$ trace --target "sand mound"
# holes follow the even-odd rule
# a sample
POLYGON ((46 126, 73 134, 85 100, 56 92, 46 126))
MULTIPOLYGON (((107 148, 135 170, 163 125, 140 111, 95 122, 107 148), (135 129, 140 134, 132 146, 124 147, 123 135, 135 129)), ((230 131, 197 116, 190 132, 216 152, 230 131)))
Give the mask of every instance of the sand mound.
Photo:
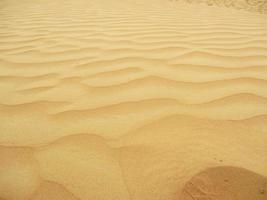
POLYGON ((181 197, 176 199, 187 200, 205 199, 228 200, 256 200, 254 199, 261 200, 267 199, 267 178, 265 177, 245 169, 234 167, 218 167, 214 168, 208 169, 194 176, 191 180, 187 182, 182 192, 181 197))

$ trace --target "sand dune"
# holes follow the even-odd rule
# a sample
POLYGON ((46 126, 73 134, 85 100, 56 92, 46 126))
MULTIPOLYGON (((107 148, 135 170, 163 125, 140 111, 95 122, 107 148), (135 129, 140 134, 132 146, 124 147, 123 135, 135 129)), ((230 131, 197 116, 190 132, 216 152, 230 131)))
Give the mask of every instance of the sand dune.
POLYGON ((0 4, 0 200, 179 200, 267 200, 267 33, 266 0, 211 0, 207 1, 193 0, 180 1, 168 0, 125 1, 47 0, 2 0, 0 4))

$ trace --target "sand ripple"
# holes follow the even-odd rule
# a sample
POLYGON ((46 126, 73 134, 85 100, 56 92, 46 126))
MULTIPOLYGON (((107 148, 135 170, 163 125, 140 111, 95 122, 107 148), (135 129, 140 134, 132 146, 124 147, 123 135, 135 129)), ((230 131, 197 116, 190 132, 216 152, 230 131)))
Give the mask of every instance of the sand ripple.
POLYGON ((232 199, 243 200, 266 199, 267 155, 267 34, 266 1, 262 0, 223 1, 217 0, 205 1, 193 0, 180 2, 167 0, 145 1, 90 1, 82 0, 64 1, 41 0, 37 2, 30 0, 5 0, 0 3, 0 199, 7 200, 86 200, 90 199, 101 200, 190 200, 205 199, 228 200, 232 199))

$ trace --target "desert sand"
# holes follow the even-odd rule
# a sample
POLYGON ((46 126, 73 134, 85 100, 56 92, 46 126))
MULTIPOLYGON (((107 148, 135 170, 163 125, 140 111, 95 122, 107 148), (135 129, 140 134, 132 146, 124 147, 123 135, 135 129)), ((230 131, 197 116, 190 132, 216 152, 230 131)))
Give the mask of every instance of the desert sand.
POLYGON ((134 0, 117 1, 113 0, 1 0, 0 5, 0 200, 267 200, 267 2, 263 0, 210 0, 206 1, 134 0))

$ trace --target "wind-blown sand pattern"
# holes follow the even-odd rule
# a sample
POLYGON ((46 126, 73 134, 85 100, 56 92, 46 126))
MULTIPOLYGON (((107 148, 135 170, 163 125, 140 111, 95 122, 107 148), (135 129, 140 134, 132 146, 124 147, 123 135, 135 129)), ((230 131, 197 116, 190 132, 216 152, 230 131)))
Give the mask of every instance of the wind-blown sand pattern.
POLYGON ((89 1, 83 0, 37 0, 1 0, 0 5, 0 200, 7 200, 267 200, 267 24, 266 1, 211 1, 200 3, 194 1, 186 2, 162 0, 89 1))
MULTIPOLYGON (((193 3, 204 3, 209 6, 213 6, 226 7, 234 8, 240 10, 245 10, 255 12, 264 13, 262 14, 267 14, 267 1, 265 0, 183 0, 184 2, 193 3)), ((179 1, 177 0, 171 0, 174 1, 179 1)))

